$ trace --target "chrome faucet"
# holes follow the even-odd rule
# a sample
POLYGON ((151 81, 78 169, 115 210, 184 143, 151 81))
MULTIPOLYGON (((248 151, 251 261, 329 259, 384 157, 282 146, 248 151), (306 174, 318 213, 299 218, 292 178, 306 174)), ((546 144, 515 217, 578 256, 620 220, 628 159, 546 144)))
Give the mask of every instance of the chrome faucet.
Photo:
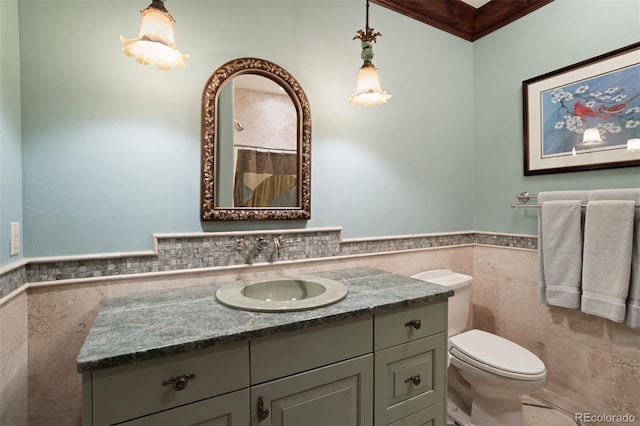
POLYGON ((281 236, 278 236, 273 238, 273 242, 274 244, 276 257, 279 257, 280 253, 281 246, 283 242, 281 236))

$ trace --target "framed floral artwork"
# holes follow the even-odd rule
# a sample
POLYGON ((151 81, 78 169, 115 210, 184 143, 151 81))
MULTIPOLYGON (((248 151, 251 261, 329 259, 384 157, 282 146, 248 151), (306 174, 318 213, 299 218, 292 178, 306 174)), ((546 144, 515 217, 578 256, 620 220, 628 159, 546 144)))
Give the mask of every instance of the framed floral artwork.
POLYGON ((640 152, 627 149, 627 140, 640 138, 640 42, 579 63, 527 80, 523 82, 524 136, 524 175, 532 175, 633 166, 640 166, 640 152))

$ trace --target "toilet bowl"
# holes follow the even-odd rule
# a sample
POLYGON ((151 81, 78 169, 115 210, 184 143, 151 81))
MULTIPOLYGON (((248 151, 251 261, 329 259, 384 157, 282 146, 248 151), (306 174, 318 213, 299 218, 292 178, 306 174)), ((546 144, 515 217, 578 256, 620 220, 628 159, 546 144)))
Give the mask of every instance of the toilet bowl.
POLYGON ((463 331, 466 326, 470 303, 470 288, 473 277, 448 270, 432 270, 412 276, 418 279, 451 288, 455 293, 449 300, 448 310, 449 314, 448 330, 449 344, 448 387, 448 415, 460 425, 479 426, 523 426, 521 397, 542 388, 546 378, 546 369, 543 362, 534 354, 517 344, 502 337, 480 330, 463 331))

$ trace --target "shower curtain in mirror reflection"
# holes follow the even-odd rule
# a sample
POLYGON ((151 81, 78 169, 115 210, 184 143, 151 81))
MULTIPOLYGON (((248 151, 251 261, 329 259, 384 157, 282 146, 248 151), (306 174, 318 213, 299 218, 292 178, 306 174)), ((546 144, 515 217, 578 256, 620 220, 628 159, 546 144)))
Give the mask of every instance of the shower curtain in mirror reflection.
POLYGON ((234 206, 239 207, 294 207, 298 205, 297 188, 297 155, 293 153, 285 153, 244 149, 239 149, 237 155, 237 163, 235 175, 234 194, 234 206))

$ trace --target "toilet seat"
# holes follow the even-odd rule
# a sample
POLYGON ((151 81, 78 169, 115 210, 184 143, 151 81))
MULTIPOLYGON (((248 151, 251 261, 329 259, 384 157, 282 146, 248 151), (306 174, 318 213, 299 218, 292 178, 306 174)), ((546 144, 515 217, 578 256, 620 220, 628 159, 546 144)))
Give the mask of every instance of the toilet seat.
POLYGON ((448 353, 459 359, 482 370, 507 378, 526 381, 536 381, 546 378, 546 370, 543 362, 535 355, 526 349, 515 343, 496 335, 479 330, 471 330, 454 336, 449 339, 450 348, 448 353))

